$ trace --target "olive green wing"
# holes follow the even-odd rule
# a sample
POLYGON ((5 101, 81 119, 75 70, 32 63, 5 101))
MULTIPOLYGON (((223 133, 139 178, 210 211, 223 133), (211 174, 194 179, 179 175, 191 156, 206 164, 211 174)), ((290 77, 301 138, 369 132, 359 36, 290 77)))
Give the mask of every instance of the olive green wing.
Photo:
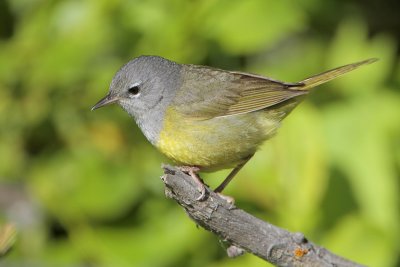
POLYGON ((299 83, 290 84, 255 75, 238 72, 232 72, 206 67, 190 65, 184 65, 182 84, 178 90, 174 99, 173 104, 175 110, 191 118, 204 119, 234 115, 246 113, 264 109, 283 102, 294 97, 307 94, 307 91, 290 88, 299 88, 303 85, 299 83))

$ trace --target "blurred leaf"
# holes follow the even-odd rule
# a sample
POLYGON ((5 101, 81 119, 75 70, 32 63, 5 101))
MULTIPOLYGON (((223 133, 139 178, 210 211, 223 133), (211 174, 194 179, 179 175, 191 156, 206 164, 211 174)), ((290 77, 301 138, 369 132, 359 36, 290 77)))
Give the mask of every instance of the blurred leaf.
POLYGON ((368 40, 366 25, 359 19, 352 18, 343 22, 338 29, 330 50, 329 57, 330 68, 358 61, 369 58, 378 58, 379 61, 355 71, 337 80, 336 84, 341 85, 342 93, 358 98, 366 94, 373 93, 380 90, 384 80, 387 79, 393 64, 393 58, 395 58, 396 45, 391 37, 383 33, 379 34, 368 40), (344 63, 342 59, 347 59, 344 63))
POLYGON ((0 258, 2 257, 11 249, 15 242, 17 233, 15 226, 11 224, 6 224, 1 226, 0 231, 0 258))
POLYGON ((204 27, 202 30, 207 37, 216 40, 225 49, 230 52, 237 54, 254 52, 262 48, 266 48, 277 42, 288 34, 300 31, 306 26, 305 18, 303 13, 289 2, 285 1, 265 1, 267 0, 231 1, 224 0, 222 1, 214 1, 215 5, 208 11, 207 18, 204 22, 204 27))
POLYGON ((320 118, 315 111, 304 103, 293 115, 284 122, 281 131, 275 140, 277 147, 275 155, 274 165, 278 170, 278 178, 284 189, 282 193, 283 196, 291 195, 289 199, 282 198, 283 204, 279 209, 282 217, 282 221, 291 223, 287 226, 291 229, 298 229, 298 227, 306 227, 310 230, 314 228, 319 216, 318 209, 326 189, 327 180, 328 176, 326 170, 325 143, 321 126, 320 118))
POLYGON ((325 247, 329 247, 333 252, 348 258, 354 261, 372 266, 395 266, 396 260, 396 253, 392 244, 393 240, 390 240, 381 230, 376 228, 363 218, 358 216, 350 216, 342 219, 326 236, 322 243, 325 247))
POLYGON ((129 208, 132 202, 140 195, 139 191, 138 180, 125 168, 118 163, 114 163, 112 168, 111 162, 100 164, 98 163, 105 160, 88 151, 81 151, 78 153, 65 153, 55 156, 45 164, 38 164, 32 173, 32 178, 31 185, 33 192, 51 212, 65 222, 86 220, 93 219, 101 220, 118 216, 129 208))
POLYGON ((398 108, 400 104, 399 98, 390 100, 381 92, 381 96, 354 102, 352 107, 344 108, 338 105, 330 109, 326 119, 328 138, 329 136, 330 151, 334 157, 334 161, 347 173, 356 195, 363 211, 369 219, 390 233, 394 231, 398 232, 399 204, 397 190, 399 182, 394 170, 389 157, 390 153, 390 145, 385 137, 389 132, 392 122, 396 121, 400 112, 398 108))
POLYGON ((203 231, 198 231, 193 223, 188 224, 185 214, 179 209, 164 211, 153 209, 152 215, 149 219, 142 227, 136 229, 118 228, 120 229, 101 227, 91 229, 81 228, 78 234, 73 236, 73 240, 75 244, 88 254, 86 256, 88 259, 97 258, 103 263, 99 266, 111 266, 115 264, 119 266, 168 266, 179 260, 182 254, 186 254, 195 249, 200 237, 206 233, 203 231), (173 240, 173 246, 171 246, 171 240, 173 240))

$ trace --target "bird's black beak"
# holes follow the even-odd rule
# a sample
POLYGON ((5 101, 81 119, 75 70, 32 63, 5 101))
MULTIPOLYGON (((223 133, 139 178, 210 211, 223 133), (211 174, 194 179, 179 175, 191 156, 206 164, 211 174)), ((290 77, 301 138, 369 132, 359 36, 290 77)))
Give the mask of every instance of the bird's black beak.
POLYGON ((110 93, 108 94, 94 105, 91 109, 92 111, 101 107, 112 104, 118 101, 120 99, 115 95, 111 95, 110 93))

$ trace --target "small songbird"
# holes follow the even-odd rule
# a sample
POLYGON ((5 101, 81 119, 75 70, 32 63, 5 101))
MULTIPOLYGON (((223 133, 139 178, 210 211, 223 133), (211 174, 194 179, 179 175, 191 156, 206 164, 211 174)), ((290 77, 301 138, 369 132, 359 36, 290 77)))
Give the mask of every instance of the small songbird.
POLYGON ((281 122, 303 99, 309 93, 310 89, 364 65, 372 63, 377 59, 370 59, 339 67, 308 78, 296 83, 288 83, 253 74, 219 69, 206 66, 179 64, 157 56, 141 56, 128 62, 115 75, 110 86, 109 93, 94 106, 92 110, 117 102, 129 115, 133 117, 147 139, 164 154, 175 162, 196 181, 200 194, 198 200, 204 199, 206 190, 204 185, 197 173, 201 171, 214 171, 227 168, 234 168, 231 172, 214 192, 221 192, 237 173, 254 154, 263 142, 275 134, 281 122))

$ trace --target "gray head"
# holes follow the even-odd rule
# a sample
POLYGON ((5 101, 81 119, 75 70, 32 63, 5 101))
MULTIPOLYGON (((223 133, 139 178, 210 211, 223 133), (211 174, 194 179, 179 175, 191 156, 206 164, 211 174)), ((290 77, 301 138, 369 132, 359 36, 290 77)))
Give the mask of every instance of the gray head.
POLYGON ((165 110, 175 95, 176 90, 180 85, 180 74, 181 66, 176 63, 157 56, 141 56, 130 61, 119 70, 114 77, 110 85, 109 93, 94 106, 92 110, 114 103, 117 103, 134 118, 141 129, 148 139, 153 143, 157 140, 158 135, 161 129, 165 110))

